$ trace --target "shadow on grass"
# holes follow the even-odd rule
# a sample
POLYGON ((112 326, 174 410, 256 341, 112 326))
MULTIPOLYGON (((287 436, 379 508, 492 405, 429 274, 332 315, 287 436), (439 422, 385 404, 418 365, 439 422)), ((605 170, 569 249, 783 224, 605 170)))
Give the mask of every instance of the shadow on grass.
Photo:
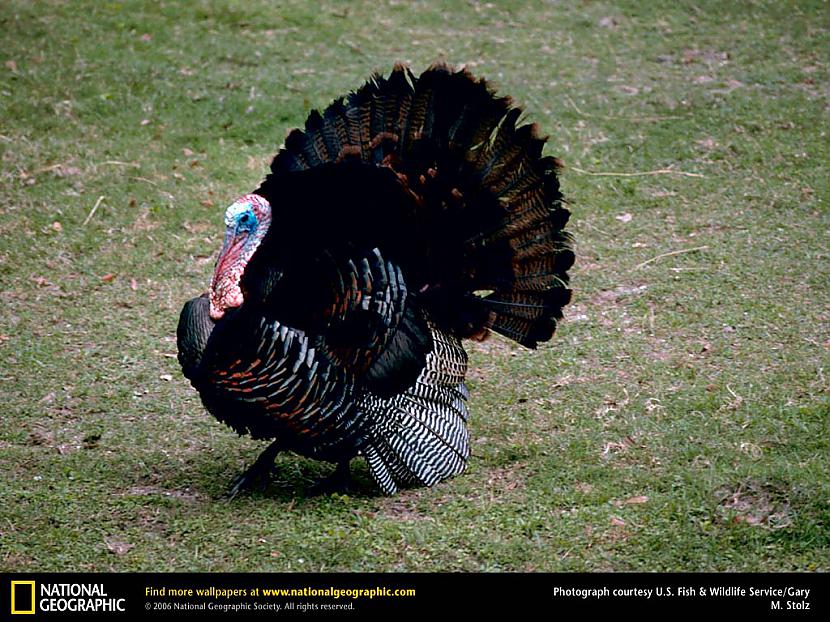
MULTIPOLYGON (((242 466, 233 455, 223 456, 218 461, 216 452, 194 453, 187 461, 185 473, 164 469, 156 472, 158 477, 155 484, 166 489, 177 489, 181 487, 183 478, 188 480, 187 488, 206 498, 233 503, 236 499, 245 498, 257 499, 264 498, 286 502, 327 497, 332 493, 314 491, 316 486, 334 472, 331 464, 306 459, 286 451, 278 456, 269 476, 262 485, 240 493, 233 500, 226 497, 236 476, 244 471, 256 458, 255 454, 242 466)), ((367 499, 382 496, 369 475, 362 460, 358 458, 351 463, 351 478, 348 489, 339 494, 346 494, 351 497, 367 499)))

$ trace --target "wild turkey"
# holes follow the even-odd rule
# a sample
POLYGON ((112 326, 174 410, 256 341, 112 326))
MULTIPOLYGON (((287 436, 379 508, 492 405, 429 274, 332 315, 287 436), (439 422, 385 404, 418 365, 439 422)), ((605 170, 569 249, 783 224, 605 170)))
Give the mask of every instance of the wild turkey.
POLYGON ((570 236, 563 229, 569 216, 558 187, 556 158, 541 156, 544 142, 534 125, 517 126, 522 110, 465 71, 436 64, 417 78, 404 66, 396 66, 388 79, 375 74, 361 89, 333 102, 322 114, 313 110, 302 129, 292 131, 271 164, 271 172, 257 190, 236 200, 225 212, 226 233, 209 293, 185 303, 178 326, 179 359, 185 376, 193 383, 208 411, 240 433, 259 439, 275 439, 250 469, 236 479, 232 495, 270 472, 276 453, 285 450, 338 464, 334 477, 345 482, 352 457, 363 456, 380 490, 391 495, 402 486, 434 484, 464 471, 470 452, 464 379, 468 361, 460 339, 482 337, 492 330, 530 348, 551 338, 570 296, 567 272, 574 260, 570 236))

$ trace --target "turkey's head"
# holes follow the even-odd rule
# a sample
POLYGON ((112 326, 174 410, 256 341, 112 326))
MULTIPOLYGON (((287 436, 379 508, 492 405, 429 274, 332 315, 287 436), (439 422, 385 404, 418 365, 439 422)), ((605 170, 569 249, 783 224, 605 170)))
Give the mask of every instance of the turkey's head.
POLYGON ((227 309, 241 306, 244 300, 240 284, 240 280, 248 263, 260 244, 268 230, 271 222, 271 207, 268 201, 259 195, 248 194, 235 201, 226 211, 225 218, 226 232, 222 248, 218 257, 210 289, 210 317, 217 321, 223 317, 227 309))

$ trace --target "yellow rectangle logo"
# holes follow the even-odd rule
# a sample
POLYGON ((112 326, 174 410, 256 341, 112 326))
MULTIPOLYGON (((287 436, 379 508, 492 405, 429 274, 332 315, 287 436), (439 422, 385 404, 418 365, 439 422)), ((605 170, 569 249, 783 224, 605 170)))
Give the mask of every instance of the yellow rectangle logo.
POLYGON ((11 614, 35 614, 35 581, 11 581, 11 614), (30 592, 30 599, 24 596, 26 591, 30 592), (26 586, 30 590, 25 590, 26 586))

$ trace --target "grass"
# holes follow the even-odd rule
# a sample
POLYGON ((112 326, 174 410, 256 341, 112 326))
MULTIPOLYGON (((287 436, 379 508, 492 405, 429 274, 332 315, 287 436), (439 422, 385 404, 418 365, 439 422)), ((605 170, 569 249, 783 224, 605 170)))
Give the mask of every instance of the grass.
POLYGON ((0 151, 0 389, 3 405, 0 452, 0 570, 410 570, 425 571, 740 570, 745 571, 830 570, 830 384, 830 227, 827 164, 830 159, 830 18, 826 2, 477 3, 329 2, 316 6, 291 2, 4 2, 0 8, 0 151), (573 276, 576 297, 554 342, 531 353, 498 338, 470 347, 474 453, 468 473, 433 489, 406 491, 392 498, 374 496, 363 467, 358 495, 308 498, 306 489, 330 466, 283 455, 270 488, 228 503, 219 499, 233 477, 254 459, 261 445, 238 437, 206 415, 173 359, 175 326, 182 301, 205 289, 221 239, 223 208, 257 184, 287 129, 302 123, 305 114, 402 59, 419 71, 438 58, 467 65, 516 98, 551 137, 548 149, 567 163, 562 184, 572 203, 579 258, 573 276))

